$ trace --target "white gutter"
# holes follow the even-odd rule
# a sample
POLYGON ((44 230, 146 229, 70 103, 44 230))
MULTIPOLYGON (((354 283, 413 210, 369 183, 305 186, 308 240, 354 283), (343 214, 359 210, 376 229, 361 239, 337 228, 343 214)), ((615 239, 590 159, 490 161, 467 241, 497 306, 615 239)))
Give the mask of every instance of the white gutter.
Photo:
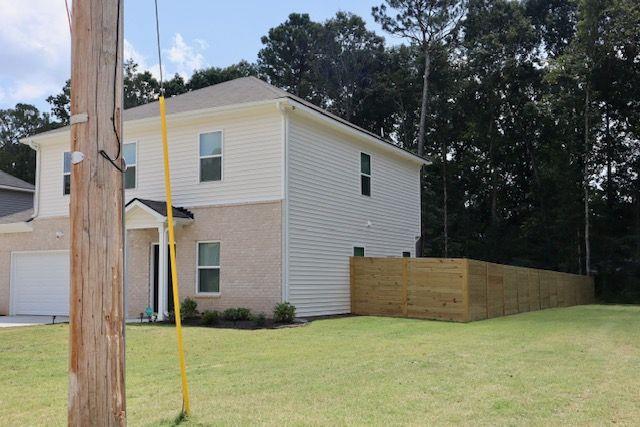
POLYGON ((32 219, 37 217, 39 212, 40 196, 40 185, 41 163, 41 158, 40 145, 32 140, 33 139, 28 139, 27 143, 36 153, 36 168, 35 187, 34 202, 33 210, 32 219))
POLYGON ((5 185, 0 185, 0 189, 13 191, 22 192, 26 192, 33 193, 34 191, 33 189, 29 189, 11 186, 5 185))
POLYGON ((288 116, 294 108, 285 100, 279 100, 276 105, 282 116, 282 163, 281 167, 282 179, 282 248, 282 269, 281 273, 282 277, 282 302, 287 302, 289 297, 288 272, 289 274, 289 223, 288 200, 288 148, 289 120, 288 116))

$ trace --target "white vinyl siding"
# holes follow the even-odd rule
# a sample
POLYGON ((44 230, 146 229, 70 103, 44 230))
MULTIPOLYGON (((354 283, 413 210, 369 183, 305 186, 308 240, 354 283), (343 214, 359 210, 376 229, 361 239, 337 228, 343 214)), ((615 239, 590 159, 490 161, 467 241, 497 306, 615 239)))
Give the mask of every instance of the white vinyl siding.
POLYGON ((354 255, 354 246, 366 247, 366 256, 400 257, 403 251, 413 247, 420 232, 420 165, 393 154, 360 142, 353 137, 314 123, 292 113, 289 123, 288 168, 288 300, 296 306, 299 315, 306 316, 345 313, 350 312, 349 257, 354 255), (371 187, 375 189, 369 197, 362 197, 359 182, 361 175, 361 151, 369 153, 372 161, 371 187))
MULTIPOLYGON (((191 119, 175 119, 168 115, 168 132, 173 200, 175 206, 190 207, 282 200, 282 116, 274 106, 248 108, 239 112, 218 113, 207 118, 191 119), (199 182, 199 134, 213 129, 224 130, 224 181, 199 182)), ((166 200, 163 176, 163 160, 159 121, 144 124, 124 123, 124 140, 137 142, 136 175, 136 187, 128 190, 125 194, 127 201, 136 197, 157 200, 166 200)), ((64 151, 69 151, 69 132, 61 132, 55 141, 48 141, 41 143, 40 217, 68 216, 69 197, 63 197, 62 158, 64 151)))

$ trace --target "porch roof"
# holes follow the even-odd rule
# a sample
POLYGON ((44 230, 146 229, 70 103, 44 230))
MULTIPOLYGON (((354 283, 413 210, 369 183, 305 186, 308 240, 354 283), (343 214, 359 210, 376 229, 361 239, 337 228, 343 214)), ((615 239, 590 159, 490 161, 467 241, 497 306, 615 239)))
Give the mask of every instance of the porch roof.
MULTIPOLYGON (((157 201, 139 198, 135 198, 127 203, 126 207, 128 207, 136 202, 136 201, 146 206, 164 217, 167 217, 166 201, 157 201)), ((176 218, 193 219, 194 217, 193 213, 186 209, 185 208, 172 206, 173 217, 176 218)))

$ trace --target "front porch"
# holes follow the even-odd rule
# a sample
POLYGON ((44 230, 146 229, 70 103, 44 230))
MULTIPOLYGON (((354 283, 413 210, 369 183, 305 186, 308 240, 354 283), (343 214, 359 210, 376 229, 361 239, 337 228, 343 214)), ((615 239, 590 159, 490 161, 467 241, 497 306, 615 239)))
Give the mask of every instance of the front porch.
MULTIPOLYGON (((150 307, 157 315, 159 320, 164 320, 168 313, 173 310, 172 286, 169 253, 168 220, 165 202, 134 198, 126 205, 125 214, 125 244, 125 286, 127 290, 127 295, 138 294, 138 298, 133 298, 138 305, 146 303, 144 309, 150 307), (129 231, 145 231, 149 234, 154 233, 153 239, 148 235, 143 244, 148 246, 148 251, 141 251, 136 257, 147 255, 149 263, 148 274, 129 275, 131 271, 136 269, 137 265, 131 265, 132 260, 136 264, 142 261, 128 252, 130 248, 129 242, 130 238, 129 231), (130 289, 130 284, 139 288, 135 290, 130 289)), ((194 223, 194 214, 183 208, 173 207, 173 215, 176 234, 184 227, 194 223)), ((129 306, 132 301, 127 297, 125 310, 128 314, 137 308, 129 306)))

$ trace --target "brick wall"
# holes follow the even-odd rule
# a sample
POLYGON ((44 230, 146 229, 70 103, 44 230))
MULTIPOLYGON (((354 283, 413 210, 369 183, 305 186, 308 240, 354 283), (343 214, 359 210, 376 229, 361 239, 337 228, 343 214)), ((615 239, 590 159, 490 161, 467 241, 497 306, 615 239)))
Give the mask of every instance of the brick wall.
POLYGON ((69 249, 69 222, 68 218, 48 218, 32 221, 33 231, 20 233, 0 234, 0 315, 9 315, 10 295, 10 285, 11 251, 61 250, 69 249), (57 237, 56 233, 63 233, 57 237))
MULTIPOLYGON (((231 307, 246 306, 256 313, 263 312, 269 316, 275 304, 281 301, 282 289, 282 255, 281 202, 271 202, 219 207, 192 208, 195 218, 192 224, 176 229, 177 257, 181 299, 188 296, 196 299, 200 311, 207 309, 221 310, 231 307), (216 240, 221 242, 221 295, 216 297, 196 295, 196 241, 216 240)), ((33 221, 34 231, 25 233, 0 234, 0 314, 9 314, 10 251, 69 249, 69 218, 52 218, 33 221), (62 232, 62 237, 56 237, 56 232, 62 232)), ((150 303, 151 244, 158 242, 158 229, 127 230, 126 280, 127 316, 136 318, 150 303)))

